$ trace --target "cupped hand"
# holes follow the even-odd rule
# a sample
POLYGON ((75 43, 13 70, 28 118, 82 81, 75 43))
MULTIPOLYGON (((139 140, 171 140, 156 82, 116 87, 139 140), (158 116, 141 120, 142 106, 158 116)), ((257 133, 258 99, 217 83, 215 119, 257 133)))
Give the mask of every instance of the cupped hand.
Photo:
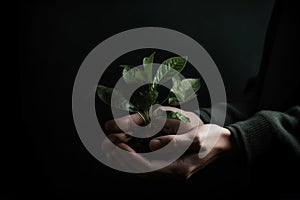
MULTIPOLYGON (((187 179, 193 175, 196 172, 209 164, 226 152, 230 151, 232 146, 230 138, 230 131, 217 125, 211 124, 208 124, 196 127, 184 134, 178 135, 168 135, 151 139, 150 146, 151 150, 154 151, 162 148, 171 141, 176 141, 172 144, 175 148, 179 148, 191 142, 190 148, 190 152, 186 153, 166 167, 152 172, 141 174, 142 176, 150 178, 157 177, 163 177, 179 179, 187 179)), ((158 160, 150 161, 134 151, 131 147, 126 144, 127 137, 126 134, 114 134, 110 136, 110 140, 118 147, 131 153, 129 156, 123 157, 119 156, 115 150, 108 153, 109 159, 116 159, 121 165, 125 165, 133 168, 137 166, 136 163, 140 163, 137 165, 146 169, 155 168, 169 161, 167 160, 158 160)))
MULTIPOLYGON (((185 124, 180 128, 180 132, 176 135, 169 135, 153 138, 149 145, 152 152, 162 148, 171 141, 173 146, 171 149, 178 148, 187 144, 191 144, 187 152, 178 159, 169 165, 156 171, 142 174, 142 176, 149 177, 163 177, 161 176, 176 178, 186 179, 188 178, 197 171, 212 162, 225 152, 229 151, 231 148, 230 131, 217 125, 209 124, 204 125, 200 118, 193 113, 184 111, 171 107, 161 107, 161 109, 170 110, 177 112, 179 111, 186 116, 190 118, 191 122, 185 124)), ((135 152, 135 150, 128 145, 128 141, 133 137, 123 132, 130 131, 134 124, 143 125, 143 121, 138 114, 135 114, 110 121, 105 124, 105 128, 113 134, 108 135, 108 140, 105 142, 113 142, 118 147, 126 151, 130 152, 130 156, 122 157, 114 150, 108 151, 106 155, 111 159, 115 159, 119 163, 124 166, 129 166, 133 168, 137 166, 135 163, 139 163, 138 166, 146 168, 156 168, 156 166, 160 166, 169 161, 165 160, 158 160, 150 161, 139 154, 135 152), (123 131, 118 127, 116 121, 122 125, 123 131)), ((167 119, 164 128, 178 130, 181 121, 174 119, 167 119)), ((107 150, 104 142, 102 146, 103 150, 107 150)))

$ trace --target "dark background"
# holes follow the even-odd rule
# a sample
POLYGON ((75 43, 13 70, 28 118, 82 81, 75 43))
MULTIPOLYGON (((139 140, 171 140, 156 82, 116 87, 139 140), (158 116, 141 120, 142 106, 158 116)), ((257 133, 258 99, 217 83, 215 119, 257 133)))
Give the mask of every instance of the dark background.
MULTIPOLYGON (((144 180, 131 175, 115 171, 103 165, 91 156, 82 144, 78 136, 73 122, 71 105, 72 89, 76 74, 83 60, 93 48, 107 38, 117 33, 133 28, 148 26, 155 26, 173 29, 188 35, 200 43, 209 53, 219 68, 224 80, 229 101, 234 102, 243 99, 242 91, 248 79, 256 74, 260 65, 265 35, 273 4, 272 0, 219 1, 215 0, 187 1, 169 0, 161 1, 155 0, 141 1, 84 1, 80 3, 71 1, 32 1, 25 3, 20 3, 18 9, 18 33, 19 43, 18 59, 21 77, 22 117, 22 133, 28 141, 21 152, 18 172, 20 180, 17 184, 17 192, 37 195, 41 192, 70 195, 78 193, 95 194, 100 196, 104 192, 111 192, 113 196, 118 191, 134 197, 138 191, 145 195, 161 191, 167 191, 171 193, 183 192, 198 193, 204 195, 221 195, 230 196, 236 193, 243 193, 248 190, 251 173, 245 173, 245 169, 235 168, 221 160, 210 167, 200 172, 189 181, 183 182, 160 180, 144 180)), ((263 190, 257 186, 256 191, 263 190)))

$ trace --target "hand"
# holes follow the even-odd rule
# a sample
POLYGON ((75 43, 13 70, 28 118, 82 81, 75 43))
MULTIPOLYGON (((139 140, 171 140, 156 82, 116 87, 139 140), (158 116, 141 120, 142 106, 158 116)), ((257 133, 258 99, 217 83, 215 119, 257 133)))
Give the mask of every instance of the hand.
MULTIPOLYGON (((187 179, 193 174, 213 161, 223 153, 231 149, 230 135, 230 131, 217 125, 210 124, 204 125, 200 118, 193 113, 187 112, 171 107, 161 107, 161 109, 180 112, 191 119, 190 123, 185 124, 178 135, 168 135, 155 138, 150 141, 150 149, 153 151, 157 150, 163 147, 171 141, 175 139, 175 148, 178 148, 182 145, 189 143, 193 140, 192 144, 189 148, 189 153, 186 153, 177 160, 168 166, 154 172, 142 174, 143 176, 152 177, 158 175, 161 177, 162 175, 175 178, 182 178, 187 179)), ((105 141, 101 147, 108 152, 106 155, 112 159, 117 159, 119 164, 131 166, 133 161, 138 162, 147 167, 149 167, 157 165, 167 161, 161 160, 153 161, 151 162, 135 152, 127 143, 132 138, 127 134, 122 132, 122 130, 117 126, 116 122, 121 123, 123 130, 125 126, 125 132, 130 130, 132 126, 131 122, 142 125, 143 121, 138 114, 135 114, 130 116, 126 116, 118 119, 109 121, 105 124, 105 128, 109 131, 113 133, 108 136, 108 139, 121 149, 131 152, 131 156, 125 158, 117 156, 115 150, 108 151, 105 146, 105 141)), ((165 128, 177 130, 181 121, 178 120, 168 119, 165 124, 165 128)))
POLYGON ((139 139, 135 138, 131 140, 131 136, 126 137, 126 142, 123 137, 116 136, 125 132, 125 133, 132 132, 136 134, 141 132, 145 130, 145 133, 141 133, 143 135, 147 134, 146 131, 156 133, 168 135, 175 134, 182 134, 194 128, 203 124, 202 120, 195 114, 191 112, 187 112, 173 107, 159 107, 159 109, 164 110, 172 111, 174 112, 178 112, 189 118, 190 122, 186 123, 182 123, 182 122, 176 119, 160 119, 156 117, 156 111, 153 112, 151 122, 152 120, 151 129, 150 127, 143 129, 142 127, 140 130, 136 129, 137 125, 142 126, 144 122, 138 114, 130 115, 113 120, 108 121, 105 125, 105 129, 109 132, 117 135, 115 136, 111 135, 110 134, 110 138, 114 138, 118 143, 122 142, 126 144, 130 144, 131 147, 138 152, 148 152, 150 151, 148 142, 151 140, 151 137, 146 139, 139 139), (159 131, 162 129, 161 133, 159 131))
POLYGON ((194 173, 203 168, 215 160, 225 152, 229 152, 232 148, 230 137, 231 134, 229 130, 214 124, 205 124, 207 125, 200 126, 182 135, 169 135, 156 138, 152 139, 150 143, 150 149, 154 151, 163 147, 169 143, 170 141, 175 140, 175 148, 185 144, 193 138, 193 141, 189 149, 192 150, 191 153, 184 154, 183 156, 174 162, 170 165, 162 169, 154 172, 160 176, 165 175, 171 175, 178 178, 187 179, 193 175, 194 173))
MULTIPOLYGON (((207 124, 208 125, 199 126, 181 135, 170 135, 154 138, 150 143, 150 148, 154 151, 163 147, 171 141, 175 139, 174 148, 180 148, 181 145, 184 145, 193 138, 193 141, 190 147, 191 153, 186 153, 174 162, 166 167, 154 172, 146 173, 143 174, 144 177, 169 177, 183 179, 187 179, 197 171, 203 168, 212 162, 225 152, 227 152, 231 149, 232 145, 230 141, 230 131, 217 125, 207 124), (200 150, 200 153, 194 150, 200 150)), ((113 142, 121 149, 131 152, 131 156, 127 157, 119 157, 113 150, 107 155, 113 159, 117 159, 120 164, 135 167, 132 163, 138 163, 146 168, 154 167, 167 161, 163 160, 157 160, 151 162, 135 152, 135 151, 125 143, 127 139, 125 134, 114 134, 109 136, 112 142, 113 142), (116 142, 117 140, 125 142, 116 142)))

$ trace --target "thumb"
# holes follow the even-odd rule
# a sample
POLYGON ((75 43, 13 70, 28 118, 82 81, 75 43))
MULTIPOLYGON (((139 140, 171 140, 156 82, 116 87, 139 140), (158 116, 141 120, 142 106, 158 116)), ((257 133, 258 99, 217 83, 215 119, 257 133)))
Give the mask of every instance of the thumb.
POLYGON ((111 120, 106 122, 104 126, 106 130, 110 133, 118 133, 126 131, 130 131, 130 129, 134 126, 133 122, 134 123, 137 125, 143 125, 144 121, 142 119, 138 114, 132 114, 134 115, 129 115, 119 118, 111 120))
POLYGON ((153 151, 157 150, 163 147, 169 143, 169 142, 173 140, 175 136, 173 135, 165 135, 167 136, 163 136, 152 139, 149 144, 150 150, 153 151))

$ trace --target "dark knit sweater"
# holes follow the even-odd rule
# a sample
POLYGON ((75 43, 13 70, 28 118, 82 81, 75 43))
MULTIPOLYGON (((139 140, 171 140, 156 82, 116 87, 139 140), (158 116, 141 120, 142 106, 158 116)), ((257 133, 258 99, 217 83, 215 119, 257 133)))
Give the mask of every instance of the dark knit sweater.
MULTIPOLYGON (((300 66, 299 61, 299 39, 300 35, 298 30, 299 22, 297 15, 298 10, 297 6, 288 1, 282 2, 277 1, 273 9, 273 12, 266 36, 264 53, 260 71, 256 78, 252 80, 245 90, 245 101, 237 104, 221 104, 217 105, 217 112, 223 112, 226 106, 226 116, 225 127, 231 131, 234 144, 242 159, 250 163, 254 163, 258 159, 274 156, 275 152, 280 152, 280 157, 291 157, 297 161, 300 159, 300 116, 299 97, 300 91, 299 72, 300 66)), ((201 109, 200 116, 205 123, 210 123, 210 109, 201 109)))

